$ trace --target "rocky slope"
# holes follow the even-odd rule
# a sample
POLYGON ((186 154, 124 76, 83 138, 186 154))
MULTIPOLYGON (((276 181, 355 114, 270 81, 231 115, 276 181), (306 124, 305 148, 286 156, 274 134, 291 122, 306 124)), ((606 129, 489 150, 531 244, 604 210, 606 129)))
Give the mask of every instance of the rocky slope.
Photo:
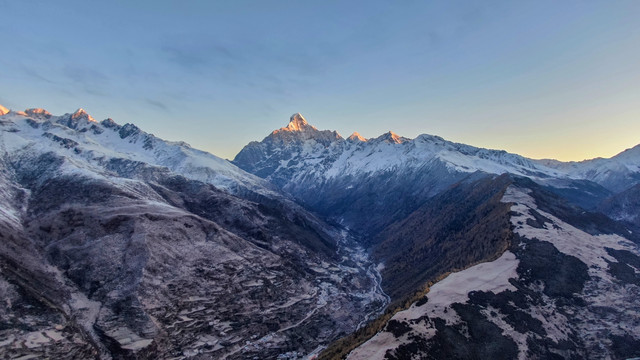
POLYGON ((197 358, 298 357, 361 325, 365 318, 375 316, 388 299, 379 289, 378 277, 366 256, 346 232, 328 225, 278 193, 272 186, 223 160, 180 143, 165 142, 129 124, 122 126, 108 119, 98 123, 82 110, 56 117, 39 108, 21 112, 10 112, 0 117, 0 237, 0 292, 4 300, 0 306, 0 352, 4 358, 37 357, 60 358, 197 358))
POLYGON ((356 133, 344 140, 336 131, 319 131, 296 113, 285 127, 244 148, 231 163, 183 143, 164 141, 130 124, 120 125, 109 119, 98 122, 82 110, 56 117, 39 108, 14 113, 0 106, 0 296, 0 354, 6 358, 298 358, 319 353, 330 341, 357 329, 356 341, 341 349, 329 348, 320 358, 349 353, 350 358, 619 358, 640 356, 638 305, 640 262, 635 212, 640 156, 634 147, 615 157, 575 163, 528 159, 514 154, 453 143, 429 134, 408 140, 391 132, 367 141, 356 133), (396 313, 393 307, 377 318, 389 302, 406 310, 396 313), (425 286, 453 272, 423 295, 425 286))

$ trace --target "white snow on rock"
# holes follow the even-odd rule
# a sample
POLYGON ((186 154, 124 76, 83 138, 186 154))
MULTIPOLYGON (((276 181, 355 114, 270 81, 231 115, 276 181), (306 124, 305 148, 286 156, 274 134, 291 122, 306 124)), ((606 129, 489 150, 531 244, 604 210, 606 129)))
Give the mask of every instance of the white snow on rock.
POLYGON ((539 164, 559 171, 569 178, 576 179, 586 179, 597 183, 615 192, 621 191, 638 182, 636 180, 640 171, 640 145, 636 145, 635 147, 627 149, 616 155, 610 158, 598 158, 581 161, 577 161, 563 162, 555 160, 533 160, 539 164))
POLYGON ((365 142, 368 140, 363 137, 357 132, 352 133, 348 138, 348 140, 354 142, 365 142))
POLYGON ((274 131, 261 143, 250 143, 247 148, 256 149, 268 142, 274 147, 269 150, 275 158, 282 158, 276 173, 280 170, 289 172, 294 169, 291 183, 311 177, 321 182, 325 180, 345 176, 420 168, 431 161, 439 160, 452 170, 469 173, 480 171, 497 174, 508 173, 536 178, 543 178, 551 176, 564 176, 563 171, 515 154, 511 154, 504 151, 484 149, 448 141, 436 136, 423 134, 413 139, 400 136, 390 131, 376 138, 365 139, 356 132, 346 139, 335 132, 318 130, 307 122, 300 114, 294 114, 291 118, 288 126, 274 131))
POLYGON ((308 124, 306 120, 300 113, 296 113, 290 117, 290 122, 287 127, 282 129, 283 130, 294 131, 303 131, 308 127, 314 129, 316 128, 309 125, 308 124))
MULTIPOLYGON (((640 315, 637 310, 637 301, 640 291, 636 285, 620 284, 607 270, 609 261, 616 264, 617 260, 608 254, 605 248, 620 250, 626 250, 639 255, 638 247, 631 241, 621 236, 613 234, 599 235, 591 235, 538 208, 533 198, 529 195, 530 190, 510 186, 501 201, 514 203, 511 210, 518 215, 512 216, 511 221, 515 228, 515 232, 526 238, 549 242, 562 253, 576 257, 587 265, 590 278, 586 283, 580 297, 585 301, 586 307, 577 309, 572 315, 577 322, 574 329, 592 353, 595 358, 604 358, 609 356, 607 352, 597 353, 608 347, 608 338, 610 334, 622 335, 626 332, 640 338, 640 315), (526 219, 535 219, 528 211, 532 209, 550 220, 551 224, 546 222, 543 228, 538 228, 528 225, 526 219), (602 316, 601 311, 611 307, 616 308, 615 312, 624 316, 602 316)), ((529 314, 541 321, 549 339, 557 342, 565 339, 572 330, 565 316, 556 310, 553 300, 544 295, 545 304, 531 307, 529 314)), ((507 335, 515 339, 518 334, 509 328, 501 326, 507 335)), ((525 353, 521 351, 518 358, 525 359, 525 353)))
POLYGON ((635 251, 636 246, 629 240, 616 234, 598 235, 591 235, 566 223, 553 215, 538 209, 534 199, 528 193, 526 189, 510 186, 501 201, 517 203, 510 210, 521 214, 510 219, 515 228, 515 232, 527 238, 550 242, 561 252, 576 257, 592 268, 607 269, 607 263, 605 259, 611 262, 618 262, 605 251, 606 246, 614 249, 635 251), (526 224, 527 219, 535 219, 529 213, 529 209, 533 209, 552 221, 552 225, 545 224, 545 228, 537 228, 526 224))

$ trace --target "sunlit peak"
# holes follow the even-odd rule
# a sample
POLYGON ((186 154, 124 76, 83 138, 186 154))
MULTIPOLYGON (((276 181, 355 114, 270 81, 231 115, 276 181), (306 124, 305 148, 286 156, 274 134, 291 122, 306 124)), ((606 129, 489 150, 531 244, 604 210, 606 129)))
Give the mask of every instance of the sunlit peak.
POLYGON ((295 113, 290 117, 290 121, 287 127, 287 129, 291 130, 292 131, 300 131, 304 129, 308 124, 305 118, 299 113, 295 113))
POLYGON ((73 119, 85 118, 89 121, 95 122, 95 119, 87 113, 84 109, 80 108, 74 112, 71 117, 73 119))
POLYGON ((40 108, 29 108, 31 109, 26 109, 24 112, 29 116, 35 118, 41 118, 48 119, 52 117, 52 114, 47 111, 47 110, 40 108))
POLYGON ((357 132, 355 132, 350 136, 349 136, 348 140, 353 141, 358 141, 364 142, 368 141, 357 132))

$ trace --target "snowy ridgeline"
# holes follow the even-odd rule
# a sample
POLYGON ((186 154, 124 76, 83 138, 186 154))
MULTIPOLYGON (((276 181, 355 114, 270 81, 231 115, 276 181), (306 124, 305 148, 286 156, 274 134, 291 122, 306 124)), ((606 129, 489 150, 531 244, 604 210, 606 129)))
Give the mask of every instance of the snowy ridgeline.
POLYGON ((269 181, 300 201, 307 208, 369 237, 374 237, 386 228, 416 210, 421 205, 458 182, 490 174, 500 175, 506 173, 516 176, 526 177, 566 198, 571 202, 586 209, 594 209, 603 200, 640 182, 640 145, 609 159, 598 159, 576 163, 568 163, 551 160, 534 160, 504 151, 485 149, 449 141, 437 136, 423 134, 411 140, 390 132, 376 138, 364 139, 356 133, 345 140, 336 131, 318 130, 296 113, 291 119, 290 125, 274 131, 259 142, 251 142, 238 153, 233 162, 242 169, 269 181))
POLYGON ((452 171, 468 173, 479 171, 494 174, 508 173, 537 179, 556 178, 577 179, 594 181, 608 188, 614 177, 621 177, 640 172, 640 147, 629 149, 610 159, 601 158, 579 162, 564 162, 553 160, 536 160, 499 150, 486 149, 448 141, 438 136, 424 134, 412 139, 399 136, 390 131, 376 138, 364 139, 357 132, 345 139, 335 131, 319 130, 308 124, 300 114, 293 114, 288 126, 274 131, 261 142, 252 142, 237 155, 234 162, 244 169, 268 178, 278 178, 280 173, 286 173, 290 182, 308 181, 309 176, 319 181, 389 171, 403 171, 420 167, 435 160, 439 161, 452 171))
POLYGON ((192 148, 187 143, 165 141, 143 131, 132 124, 119 125, 109 118, 98 123, 81 108, 72 114, 54 116, 41 109, 30 109, 25 112, 10 112, 0 117, 0 123, 3 130, 0 134, 0 150, 11 158, 36 156, 50 152, 66 158, 66 163, 62 171, 90 177, 109 176, 119 171, 127 171, 118 167, 134 167, 141 163, 161 168, 166 168, 190 179, 206 182, 233 193, 239 189, 244 188, 260 193, 274 194, 266 182, 236 167, 228 161, 206 152, 192 148))
MULTIPOLYGON (((640 260, 638 248, 634 243, 618 235, 591 235, 538 208, 529 190, 511 185, 504 196, 502 202, 513 203, 511 221, 521 241, 494 261, 479 264, 453 274, 432 286, 425 299, 413 304, 410 308, 395 315, 384 330, 350 353, 348 359, 369 359, 400 358, 416 355, 437 358, 455 355, 462 357, 471 354, 500 358, 547 358, 552 354, 593 358, 620 357, 625 340, 640 337, 640 314, 637 300, 640 296, 640 260), (627 265, 635 275, 635 280, 626 278, 617 269, 627 265)), ((640 355, 640 349, 635 349, 636 353, 622 353, 624 355, 640 355)))

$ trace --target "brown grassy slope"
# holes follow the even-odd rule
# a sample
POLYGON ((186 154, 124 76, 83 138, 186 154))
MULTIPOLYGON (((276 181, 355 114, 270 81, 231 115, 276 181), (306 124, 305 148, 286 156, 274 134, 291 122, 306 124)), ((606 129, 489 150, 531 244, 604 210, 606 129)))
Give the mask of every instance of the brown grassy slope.
POLYGON ((424 284, 445 272, 457 271, 477 263, 495 259, 508 247, 511 234, 509 218, 510 205, 500 202, 505 190, 513 182, 507 174, 495 178, 488 176, 472 182, 460 182, 436 197, 414 212, 409 217, 386 228, 379 236, 380 241, 373 251, 374 259, 385 263, 385 267, 382 272, 384 290, 395 300, 422 288, 424 284))

